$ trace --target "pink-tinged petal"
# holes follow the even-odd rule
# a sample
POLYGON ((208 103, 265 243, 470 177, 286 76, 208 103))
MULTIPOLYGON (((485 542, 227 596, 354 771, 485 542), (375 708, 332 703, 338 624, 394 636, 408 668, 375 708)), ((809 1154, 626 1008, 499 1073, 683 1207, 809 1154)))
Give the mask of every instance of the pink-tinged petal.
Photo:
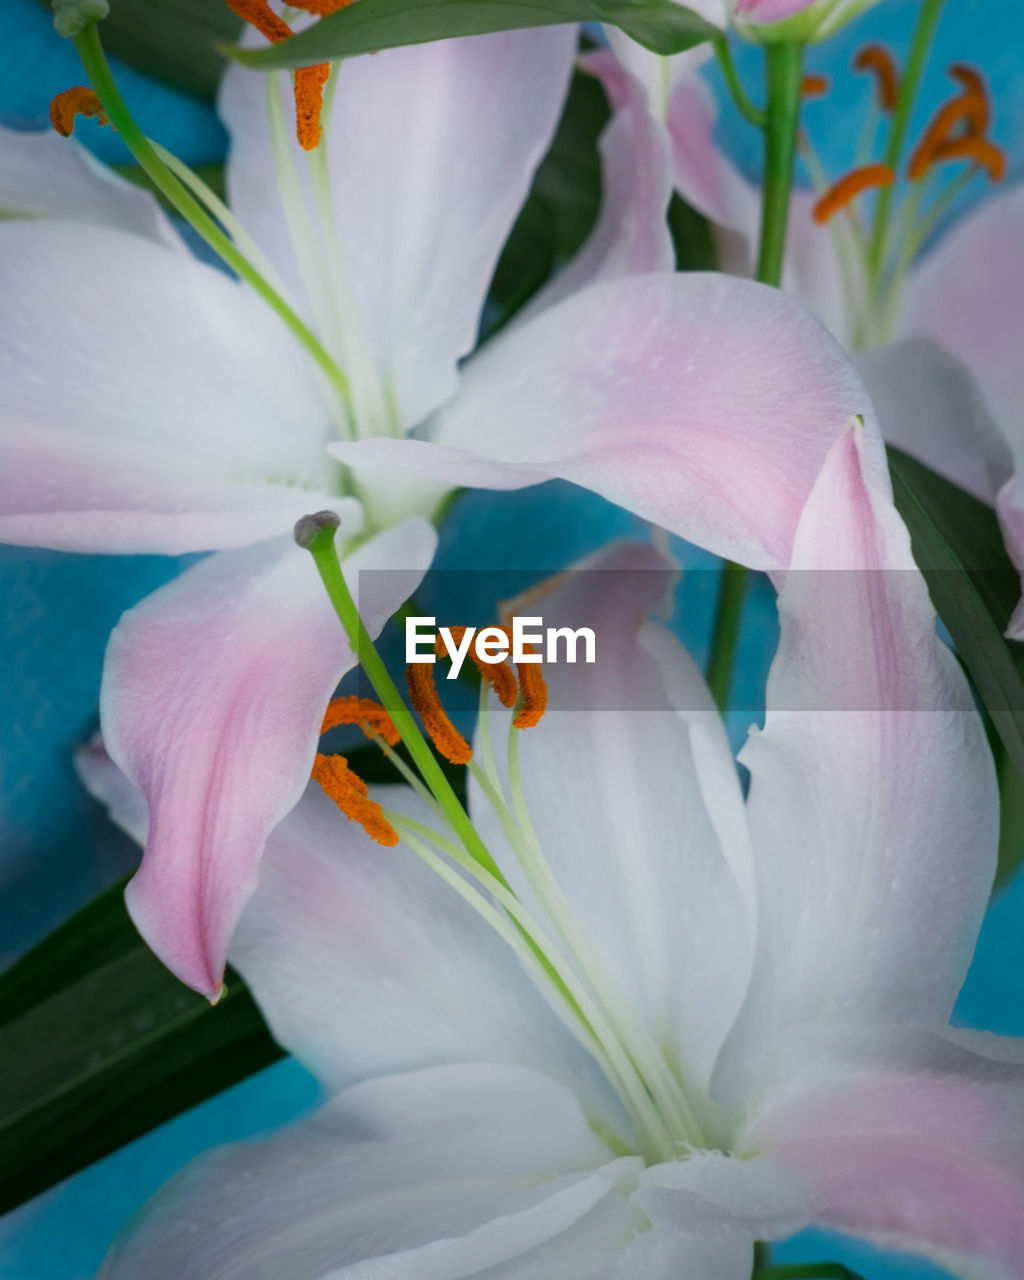
MULTIPOLYGON (((524 799, 546 861, 590 952, 603 966, 621 1005, 644 1022, 653 1041, 670 1049, 692 1098, 706 1088, 719 1050, 746 992, 754 943, 753 871, 739 780, 719 716, 697 668, 675 637, 646 616, 662 609, 679 572, 671 558, 646 545, 623 543, 595 556, 508 607, 512 613, 543 616, 545 626, 593 629, 597 661, 547 664, 548 710, 536 728, 515 732, 524 799)), ((483 792, 471 785, 471 815, 516 892, 544 912, 483 792)), ((510 713, 494 707, 490 733, 499 776, 506 776, 510 713)), ((478 741, 475 754, 486 760, 486 748, 478 741)))
POLYGON ((989 504, 994 504, 999 491, 1013 472, 1011 451, 968 368, 941 346, 927 339, 913 338, 855 353, 854 360, 872 397, 886 441, 914 456, 940 474, 989 504))
MULTIPOLYGON (((456 385, 456 364, 475 344, 479 317, 497 259, 556 126, 568 86, 577 37, 575 26, 503 33, 399 48, 345 61, 336 71, 337 85, 324 143, 331 171, 339 249, 378 372, 389 386, 402 424, 412 426, 451 394, 456 385)), ((274 190, 265 110, 266 76, 233 66, 226 74, 220 106, 233 136, 228 185, 236 212, 291 280, 298 276, 278 192, 274 190)))
POLYGON ((122 178, 93 157, 89 151, 74 140, 61 138, 54 132, 23 132, 0 127, 0 210, 4 218, 50 218, 65 221, 94 223, 159 241, 169 247, 184 251, 184 246, 154 196, 122 178))
POLYGON ((702 546, 759 569, 786 566, 800 513, 829 448, 857 413, 869 423, 866 447, 880 478, 886 467, 868 395, 841 348, 797 302, 775 289, 714 274, 644 276, 596 284, 498 338, 465 366, 462 390, 431 422, 431 440, 378 440, 330 447, 345 462, 372 456, 460 483, 509 489, 556 476, 573 481, 702 546))
POLYGON ((748 22, 775 22, 793 16, 816 4, 819 0, 734 0, 734 13, 748 22))
POLYGON ((332 466, 322 451, 332 429, 329 408, 310 361, 265 305, 222 273, 152 239, 92 225, 35 220, 0 222, 0 265, 10 303, 0 314, 0 345, 6 361, 0 410, 0 540, 63 550, 172 553, 237 546, 280 533, 305 511, 334 504, 332 466))
POLYGON ((576 257, 533 299, 517 321, 557 303, 582 288, 597 281, 657 271, 674 271, 675 255, 666 215, 672 192, 668 135, 648 112, 643 85, 622 68, 610 51, 600 51, 584 58, 581 65, 601 80, 614 112, 599 141, 603 170, 603 199, 598 222, 576 257))
MULTIPOLYGON (((226 952, 239 915, 254 888, 267 835, 300 798, 309 777, 324 709, 340 677, 356 663, 309 556, 284 539, 209 557, 126 613, 109 640, 101 697, 104 740, 113 760, 142 790, 149 805, 150 827, 145 856, 125 895, 133 920, 154 951, 183 981, 213 998, 219 993, 226 952)), ((373 539, 346 562, 346 576, 355 587, 361 570, 392 569, 403 572, 369 574, 359 602, 364 617, 375 633, 417 585, 433 553, 435 534, 426 522, 413 520, 373 539)))
POLYGON ((801 1181, 815 1222, 865 1237, 884 1246, 912 1250, 978 1280, 1018 1280, 1024 1252, 1024 1041, 958 1031, 884 1027, 870 1030, 831 1029, 795 1033, 776 1057, 780 1092, 752 1121, 742 1139, 743 1148, 756 1152, 782 1182, 801 1181))
POLYGON ((989 407, 1009 441, 1019 468, 1024 457, 1024 363, 1020 360, 1019 330, 1024 317, 1024 183, 981 203, 948 231, 912 274, 906 285, 899 323, 900 335, 931 337, 965 365, 978 381, 989 407))
MULTIPOLYGON (((257 1144, 238 1144, 207 1155, 176 1179, 128 1229, 108 1258, 104 1274, 112 1280, 174 1280, 179 1276, 240 1280, 465 1280, 482 1275, 497 1280, 589 1280, 607 1271, 645 1223, 626 1198, 641 1161, 614 1157, 590 1130, 586 1117, 569 1091, 532 1071, 468 1062, 439 1069, 413 1071, 359 1085, 327 1104, 311 1119, 257 1144)), ((644 1273, 648 1280, 676 1280, 676 1275, 661 1270, 644 1273)))
POLYGON ((866 468, 858 426, 836 443, 805 508, 779 599, 782 638, 767 683, 765 728, 754 732, 740 757, 752 773, 748 806, 758 880, 759 950, 748 1001, 736 1032, 731 1070, 755 1070, 758 1048, 788 1024, 946 1021, 968 967, 992 882, 998 829, 998 804, 992 763, 980 718, 956 659, 937 637, 935 612, 912 558, 908 535, 889 498, 866 468))

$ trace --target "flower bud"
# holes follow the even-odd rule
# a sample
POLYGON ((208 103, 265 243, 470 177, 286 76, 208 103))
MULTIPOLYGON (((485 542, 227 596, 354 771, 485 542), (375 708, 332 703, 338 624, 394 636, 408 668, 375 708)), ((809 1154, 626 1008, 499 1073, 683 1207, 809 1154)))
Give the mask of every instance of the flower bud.
POLYGON ((783 41, 810 43, 820 41, 834 34, 840 27, 872 6, 878 0, 730 0, 732 25, 745 38, 760 43, 783 41))

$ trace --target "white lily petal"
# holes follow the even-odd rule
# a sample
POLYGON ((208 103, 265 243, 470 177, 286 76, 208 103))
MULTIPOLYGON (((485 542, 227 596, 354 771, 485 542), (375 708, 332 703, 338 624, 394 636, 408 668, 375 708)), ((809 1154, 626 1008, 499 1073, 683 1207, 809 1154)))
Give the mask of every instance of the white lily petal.
MULTIPOLYGON (((94 223, 154 240, 185 253, 185 247, 153 195, 122 178, 93 157, 87 149, 73 139, 63 139, 54 132, 23 132, 0 127, 0 218, 53 219, 64 221, 94 223)), ((59 228, 51 228, 51 235, 61 235, 59 228)))
POLYGON ((0 538, 59 549, 172 553, 242 545, 287 529, 300 513, 334 503, 334 471, 324 452, 332 422, 312 364, 270 310, 220 272, 153 240, 93 225, 37 221, 0 222, 0 263, 11 304, 0 317, 0 338, 9 362, 0 414, 0 538))
MULTIPOLYGON (((502 33, 405 47, 347 60, 334 73, 338 79, 324 144, 330 167, 340 252, 366 338, 404 426, 412 426, 455 391, 457 361, 472 348, 486 292, 501 249, 529 189, 533 171, 550 143, 567 89, 576 43, 575 26, 502 33)), ((278 192, 273 186, 265 103, 265 76, 232 66, 225 77, 220 106, 233 138, 228 180, 232 207, 286 277, 294 281, 298 274, 278 192)))
POLYGON ((756 1073, 759 1045, 770 1043, 778 1028, 794 1022, 940 1021, 947 1019, 968 967, 992 881, 997 833, 995 779, 982 724, 957 661, 936 635, 934 610, 911 555, 908 536, 890 501, 865 474, 858 427, 835 445, 804 512, 779 600, 782 635, 768 681, 765 729, 752 735, 740 758, 752 772, 748 806, 758 877, 760 924, 755 976, 736 1036, 734 1070, 756 1073))
POLYGON ((192 1280, 334 1280, 453 1280, 486 1275, 510 1260, 535 1255, 589 1215, 613 1255, 627 1244, 642 1218, 624 1201, 641 1163, 633 1158, 615 1160, 591 1132, 570 1092, 542 1076, 513 1067, 471 1064, 415 1072, 367 1082, 331 1102, 305 1124, 284 1131, 263 1144, 231 1147, 203 1158, 164 1191, 112 1252, 104 1273, 108 1280, 167 1280, 186 1275, 192 1280), (609 1238, 603 1219, 607 1212, 617 1227, 609 1238))
MULTIPOLYGON (((669 1047, 695 1097, 706 1087, 718 1051, 744 996, 753 948, 752 873, 738 778, 703 680, 682 647, 666 631, 641 620, 662 602, 673 581, 675 564, 650 546, 623 544, 586 562, 542 596, 533 591, 513 612, 543 614, 545 626, 592 627, 597 637, 597 665, 548 664, 549 710, 536 727, 516 733, 523 792, 539 845, 563 896, 567 912, 609 974, 620 1001, 644 1020, 655 1043, 669 1047), (720 836, 734 843, 723 851, 720 836)), ((472 786, 471 813, 516 890, 527 901, 538 901, 480 788, 472 786)), ((499 779, 505 777, 509 713, 495 715, 494 735, 499 779)))

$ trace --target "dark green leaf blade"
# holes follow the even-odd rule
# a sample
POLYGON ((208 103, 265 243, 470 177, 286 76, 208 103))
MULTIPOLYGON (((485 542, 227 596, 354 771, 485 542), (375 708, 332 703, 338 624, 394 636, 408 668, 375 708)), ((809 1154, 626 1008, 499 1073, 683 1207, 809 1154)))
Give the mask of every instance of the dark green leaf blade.
POLYGON ((118 886, 91 903, 0 978, 0 1214, 6 1211, 199 1102, 256 1072, 282 1056, 242 980, 229 972, 224 995, 216 1008, 181 984, 157 961, 136 933, 123 905, 123 886, 118 886))
POLYGON ((991 508, 900 451, 890 447, 889 457, 897 508, 909 528, 914 556, 926 579, 934 603, 1017 772, 1024 777, 1024 646, 1006 639, 1003 634, 1020 593, 1020 579, 1005 550, 995 515, 991 508))
POLYGON ((487 34, 499 31, 584 22, 602 22, 615 25, 643 45, 662 55, 674 54, 713 38, 719 31, 699 15, 672 0, 358 0, 272 48, 253 50, 232 48, 230 54, 253 67, 293 67, 395 47, 454 37, 487 34))
MULTIPOLYGON (((222 0, 110 0, 110 13, 100 27, 106 50, 138 70, 191 95, 207 101, 214 99, 225 61, 218 47, 239 37, 242 22, 222 0)), ((45 7, 50 8, 50 0, 39 0, 45 7)))

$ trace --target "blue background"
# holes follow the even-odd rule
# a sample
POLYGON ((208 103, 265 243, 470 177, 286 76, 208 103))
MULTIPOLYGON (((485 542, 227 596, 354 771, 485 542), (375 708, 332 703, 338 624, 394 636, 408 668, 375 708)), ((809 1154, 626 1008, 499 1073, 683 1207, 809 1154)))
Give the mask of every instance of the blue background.
MULTIPOLYGON (((175 561, 136 557, 77 557, 0 546, 0 968, 107 884, 133 867, 137 853, 78 787, 71 770, 71 752, 96 726, 96 694, 106 636, 122 611, 178 570, 175 561)), ((8 1280, 81 1280, 94 1274, 107 1245, 125 1219, 183 1163, 212 1144, 261 1133, 315 1105, 316 1083, 296 1064, 287 1060, 155 1131, 0 1221, 0 1273, 8 1280)), ((641 531, 631 517, 565 485, 552 485, 514 495, 469 494, 457 507, 443 534, 439 568, 464 568, 463 548, 490 546, 495 567, 533 572, 559 567, 621 533, 641 531)), ((948 88, 942 67, 959 58, 982 65, 992 85, 998 110, 993 135, 1009 153, 1011 173, 1019 178, 1024 161, 1024 6, 1000 0, 949 0, 915 126, 919 128, 948 88)), ((82 78, 72 49, 53 35, 47 12, 31 0, 5 0, 0 9, 0 123, 17 128, 45 128, 50 97, 82 78)), ((1019 878, 990 910, 958 1012, 958 1021, 1007 1034, 1024 1034, 1024 878, 1019 878)), ((815 141, 834 177, 850 166, 868 85, 846 72, 852 50, 864 39, 884 39, 897 53, 904 49, 915 10, 915 0, 886 0, 837 40, 812 52, 809 67, 832 76, 827 135, 818 130, 815 141)), ((221 158, 226 139, 213 110, 120 66, 118 82, 146 130, 192 164, 221 158)), ((813 1232, 777 1250, 778 1260, 840 1259, 876 1280, 941 1275, 933 1268, 813 1232)), ((761 584, 755 587, 741 649, 737 702, 756 707, 775 632, 770 592, 761 584)), ((705 646, 714 591, 710 573, 690 572, 679 627, 699 658, 705 646)), ((729 105, 725 107, 720 136, 752 176, 758 169, 757 139, 729 105)), ((87 124, 81 135, 107 160, 123 159, 116 136, 87 124)), ((738 60, 749 85, 757 86, 758 55, 741 49, 738 60)), ((712 562, 691 548, 679 548, 691 570, 706 570, 712 562)), ((740 737, 750 716, 742 716, 729 727, 740 737)), ((960 204, 984 196, 979 182, 960 204)))

